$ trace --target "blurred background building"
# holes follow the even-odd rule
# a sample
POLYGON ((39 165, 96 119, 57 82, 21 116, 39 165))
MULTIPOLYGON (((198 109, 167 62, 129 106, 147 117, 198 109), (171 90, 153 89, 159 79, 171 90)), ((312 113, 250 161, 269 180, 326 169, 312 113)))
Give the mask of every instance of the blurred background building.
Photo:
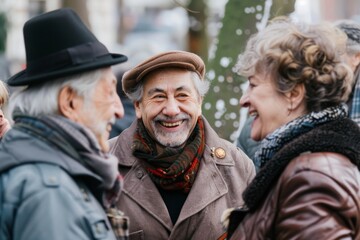
POLYGON ((0 79, 4 80, 25 67, 25 52, 22 31, 23 24, 30 18, 41 13, 63 7, 70 7, 74 9, 91 29, 98 38, 102 42, 108 47, 110 51, 123 53, 129 57, 129 62, 118 66, 115 70, 120 73, 152 55, 167 50, 177 49, 190 51, 199 54, 207 64, 207 76, 212 82, 210 91, 204 102, 203 113, 221 136, 230 140, 234 141, 245 119, 238 103, 244 88, 244 80, 235 74, 233 69, 237 56, 243 48, 248 37, 262 27, 268 19, 274 16, 284 14, 300 21, 315 23, 323 21, 333 21, 345 18, 360 21, 360 0, 204 0, 48 0, 0 0, 0 79))

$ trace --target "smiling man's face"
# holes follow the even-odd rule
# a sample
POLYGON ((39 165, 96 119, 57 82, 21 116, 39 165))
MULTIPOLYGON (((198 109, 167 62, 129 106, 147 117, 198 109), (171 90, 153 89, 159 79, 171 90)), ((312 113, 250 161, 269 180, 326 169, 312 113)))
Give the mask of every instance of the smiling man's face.
POLYGON ((173 147, 177 147, 183 145, 190 135, 194 128, 201 113, 201 104, 202 100, 197 92, 193 82, 191 72, 183 69, 171 68, 167 69, 162 69, 154 71, 145 77, 143 88, 143 97, 141 101, 135 103, 136 114, 138 118, 142 120, 150 136, 160 144, 164 146, 173 147))

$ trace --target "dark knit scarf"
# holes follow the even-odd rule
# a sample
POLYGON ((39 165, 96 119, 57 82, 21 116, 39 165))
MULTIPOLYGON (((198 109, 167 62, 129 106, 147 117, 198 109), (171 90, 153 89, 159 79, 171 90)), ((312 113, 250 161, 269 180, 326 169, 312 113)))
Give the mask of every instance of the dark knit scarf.
MULTIPOLYGON (((322 118, 313 118, 312 122, 322 122, 322 124, 312 124, 313 127, 309 130, 305 131, 301 134, 297 135, 285 142, 283 146, 277 148, 278 150, 272 154, 271 158, 266 160, 264 165, 249 186, 248 186, 243 195, 246 206, 250 211, 254 211, 262 202, 272 187, 276 182, 290 161, 305 152, 332 152, 339 153, 347 157, 360 169, 360 128, 352 121, 343 116, 343 114, 337 115, 333 110, 325 109, 330 113, 325 113, 320 116, 328 118, 327 122, 322 118)), ((295 126, 291 124, 292 127, 297 129, 300 126, 295 126)), ((308 124, 302 128, 309 128, 308 124)))
MULTIPOLYGON (((101 151, 99 145, 92 132, 78 124, 60 116, 42 116, 37 118, 29 116, 16 112, 14 115, 14 128, 26 132, 34 137, 42 140, 51 144, 91 171, 99 176, 102 180, 99 186, 99 190, 103 192, 102 197, 102 203, 106 209, 107 208, 115 204, 120 194, 122 183, 122 178, 117 169, 118 160, 113 156, 101 151)), ((98 196, 98 192, 93 194, 98 196)))
POLYGON ((260 164, 260 168, 264 166, 273 156, 276 153, 287 143, 291 141, 298 136, 309 131, 322 124, 336 119, 345 117, 347 114, 347 106, 344 104, 338 106, 330 107, 318 112, 312 112, 309 114, 299 117, 277 129, 272 133, 267 136, 261 143, 259 150, 255 154, 255 162, 260 164))
POLYGON ((177 148, 165 147, 159 154, 156 149, 156 145, 147 132, 141 120, 138 121, 138 127, 134 135, 134 139, 132 149, 133 155, 144 161, 145 168, 153 181, 156 184, 163 189, 168 190, 182 190, 186 193, 189 192, 195 179, 200 164, 200 160, 203 154, 205 146, 204 135, 204 124, 200 116, 191 135, 187 141, 185 147, 181 148, 177 148))

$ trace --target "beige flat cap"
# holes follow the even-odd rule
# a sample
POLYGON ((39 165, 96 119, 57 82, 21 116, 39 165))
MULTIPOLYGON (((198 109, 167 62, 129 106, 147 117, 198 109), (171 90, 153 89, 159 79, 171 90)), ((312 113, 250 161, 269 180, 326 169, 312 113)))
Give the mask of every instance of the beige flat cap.
POLYGON ((161 53, 150 58, 139 64, 133 68, 124 73, 122 80, 123 89, 125 93, 131 92, 136 86, 147 74, 157 69, 173 67, 177 68, 181 68, 196 72, 202 79, 204 79, 205 71, 205 65, 202 59, 197 55, 193 53, 184 51, 170 51, 161 53))

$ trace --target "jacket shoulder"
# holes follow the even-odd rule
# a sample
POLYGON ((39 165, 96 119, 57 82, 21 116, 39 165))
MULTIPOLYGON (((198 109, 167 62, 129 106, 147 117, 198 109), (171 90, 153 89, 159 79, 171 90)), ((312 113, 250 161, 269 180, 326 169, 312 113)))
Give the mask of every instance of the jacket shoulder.
POLYGON ((247 184, 253 179, 256 173, 254 164, 252 160, 239 148, 233 143, 227 140, 220 137, 210 128, 208 128, 206 138, 206 149, 204 153, 204 159, 210 159, 215 162, 220 171, 232 171, 232 177, 227 180, 235 179, 235 176, 237 176, 241 179, 247 184))
POLYGON ((71 177, 67 172, 57 165, 45 163, 34 163, 32 164, 25 164, 15 167, 0 175, 0 187, 2 188, 0 194, 0 224, 2 227, 0 230, 0 239, 7 239, 8 234, 12 232, 17 232, 17 239, 24 239, 30 236, 30 239, 54 239, 58 236, 62 236, 67 239, 97 239, 96 237, 107 239, 114 239, 108 222, 105 213, 95 198, 86 186, 71 177))
POLYGON ((315 171, 320 172, 324 174, 336 176, 336 172, 340 172, 346 169, 350 169, 357 170, 357 168, 350 160, 350 159, 343 155, 338 153, 328 152, 317 152, 313 153, 309 152, 304 152, 306 153, 301 154, 290 162, 285 171, 285 173, 292 175, 304 171, 315 171))
POLYGON ((16 197, 14 196, 21 196, 23 199, 36 193, 47 188, 56 188, 63 187, 65 188, 74 195, 77 195, 75 188, 71 187, 74 183, 70 176, 62 168, 58 166, 53 164, 43 163, 29 163, 25 164, 22 164, 12 168, 7 171, 2 173, 0 177, 4 185, 5 196, 7 196, 8 200, 15 201, 16 197))
MULTIPOLYGON (((268 198, 269 207, 271 202, 276 202, 281 210, 278 212, 276 222, 277 234, 276 239, 284 239, 290 236, 313 239, 333 239, 341 233, 341 236, 360 236, 359 228, 360 200, 360 173, 355 165, 346 157, 338 153, 324 152, 317 153, 305 153, 292 160, 281 176, 279 180, 273 196, 277 199, 268 198), (294 219, 301 219, 301 221, 294 221, 294 219), (314 222, 316 222, 316 228, 314 228, 314 222), (329 230, 330 225, 334 227, 329 230)), ((277 209, 273 205, 270 209, 277 209)))
MULTIPOLYGON (((339 153, 325 152, 319 152, 315 153, 303 153, 290 162, 282 174, 279 182, 284 185, 293 184, 307 188, 314 188, 316 187, 324 189, 333 189, 337 186, 344 189, 348 188, 352 188, 352 186, 360 186, 360 173, 357 167, 345 156, 339 153)), ((356 191, 358 191, 360 187, 357 188, 356 191)))
MULTIPOLYGON (((254 166, 253 162, 243 150, 238 147, 233 143, 225 139, 219 137, 217 141, 218 144, 214 144, 214 146, 224 147, 222 148, 224 148, 227 155, 234 161, 235 165, 239 165, 245 168, 254 168, 254 166)), ((216 147, 215 147, 215 154, 217 149, 216 147)))

